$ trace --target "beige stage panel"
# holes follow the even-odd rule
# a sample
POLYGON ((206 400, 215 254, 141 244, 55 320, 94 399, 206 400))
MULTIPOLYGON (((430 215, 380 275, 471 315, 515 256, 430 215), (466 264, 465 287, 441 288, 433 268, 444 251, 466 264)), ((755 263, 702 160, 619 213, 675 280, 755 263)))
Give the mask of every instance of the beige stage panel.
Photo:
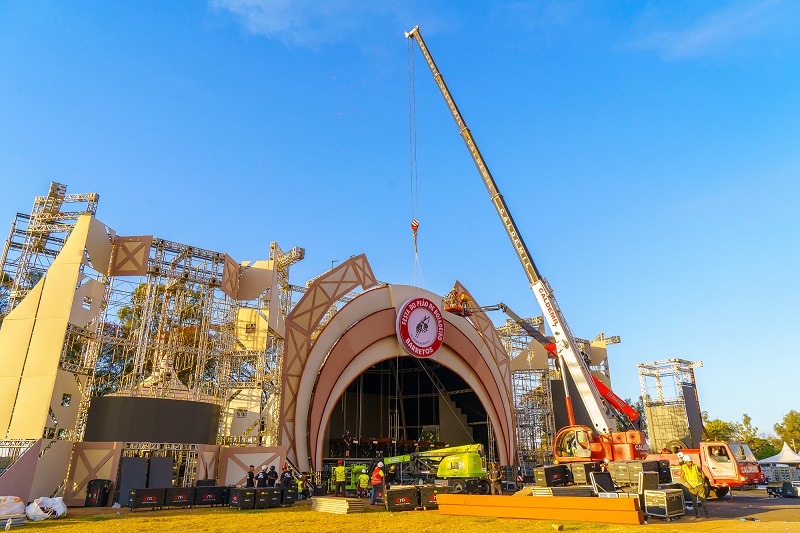
POLYGON ((8 439, 33 439, 41 437, 49 415, 49 407, 55 380, 55 373, 51 376, 23 376, 21 380, 13 417, 10 425, 8 439))
POLYGON ((119 442, 77 442, 74 446, 64 494, 64 502, 69 506, 84 506, 88 482, 93 479, 109 479, 116 483, 117 476, 123 443, 119 442))
POLYGON ((219 485, 243 485, 245 481, 245 475, 251 464, 255 466, 257 472, 262 465, 275 466, 279 473, 286 458, 287 447, 281 446, 274 447, 223 447, 220 452, 219 479, 219 485))

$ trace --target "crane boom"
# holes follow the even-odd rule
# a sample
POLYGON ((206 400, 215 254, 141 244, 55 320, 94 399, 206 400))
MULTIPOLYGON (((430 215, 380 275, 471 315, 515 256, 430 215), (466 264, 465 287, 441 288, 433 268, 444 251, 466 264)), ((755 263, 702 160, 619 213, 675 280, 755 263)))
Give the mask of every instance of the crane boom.
MULTIPOLYGON (((513 245, 541 309, 553 333, 558 354, 572 377, 578 393, 582 399, 596 431, 603 432, 611 431, 616 426, 603 403, 600 393, 593 382, 591 374, 582 357, 573 336, 548 283, 540 274, 537 268, 485 161, 419 31, 419 26, 415 26, 411 31, 405 33, 406 37, 416 41, 451 112, 461 135, 476 166, 498 214, 513 245)), ((568 402, 567 409, 571 416, 571 406, 568 402)))

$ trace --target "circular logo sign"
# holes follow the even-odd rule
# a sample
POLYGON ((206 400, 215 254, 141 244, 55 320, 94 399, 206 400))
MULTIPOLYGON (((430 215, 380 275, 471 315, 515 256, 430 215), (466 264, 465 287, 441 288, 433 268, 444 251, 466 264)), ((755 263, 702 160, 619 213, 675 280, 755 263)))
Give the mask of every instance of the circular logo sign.
POLYGON ((410 299, 401 306, 398 313, 396 325, 396 330, 398 338, 407 352, 415 357, 430 357, 442 346, 444 332, 444 322, 440 311, 435 303, 425 298, 420 297, 410 299))

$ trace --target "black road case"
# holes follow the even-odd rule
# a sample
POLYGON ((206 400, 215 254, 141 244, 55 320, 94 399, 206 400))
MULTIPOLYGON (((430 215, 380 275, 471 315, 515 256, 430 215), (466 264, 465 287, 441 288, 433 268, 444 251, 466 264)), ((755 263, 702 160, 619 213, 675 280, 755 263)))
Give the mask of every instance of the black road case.
POLYGON ((174 487, 166 489, 165 506, 170 507, 186 507, 194 505, 196 487, 174 487))
POLYGON ((194 505, 220 505, 224 503, 224 491, 225 487, 220 487, 216 486, 212 487, 204 486, 200 486, 196 488, 194 505))
POLYGON ((437 496, 439 494, 447 493, 451 490, 449 486, 423 485, 419 487, 419 497, 420 505, 426 510, 434 510, 438 509, 437 496))
POLYGON ((573 482, 576 484, 590 484, 589 473, 592 472, 597 472, 601 471, 601 462, 587 462, 585 463, 570 463, 569 467, 572 473, 573 482))
POLYGON ((111 480, 97 479, 88 481, 85 505, 87 507, 106 507, 108 502, 109 495, 113 484, 111 480))
POLYGON ((231 508, 244 509, 254 509, 255 489, 251 488, 230 488, 230 497, 229 504, 231 508))
POLYGON ((662 490, 648 490, 644 491, 644 507, 643 511, 645 515, 658 517, 666 519, 673 519, 684 515, 685 511, 683 493, 680 489, 664 489, 662 490))
POLYGON ((418 498, 418 490, 416 486, 398 486, 390 488, 386 491, 384 499, 386 503, 387 510, 392 511, 398 511, 413 510, 419 505, 418 498))
POLYGON ((131 509, 146 508, 163 508, 165 503, 166 489, 160 488, 140 488, 130 490, 130 505, 131 509))
POLYGON ((534 468, 535 486, 547 487, 562 486, 566 484, 566 466, 562 464, 534 468))
POLYGON ((292 487, 284 487, 281 489, 281 505, 286 506, 290 506, 294 504, 297 500, 298 492, 297 486, 296 485, 292 487))

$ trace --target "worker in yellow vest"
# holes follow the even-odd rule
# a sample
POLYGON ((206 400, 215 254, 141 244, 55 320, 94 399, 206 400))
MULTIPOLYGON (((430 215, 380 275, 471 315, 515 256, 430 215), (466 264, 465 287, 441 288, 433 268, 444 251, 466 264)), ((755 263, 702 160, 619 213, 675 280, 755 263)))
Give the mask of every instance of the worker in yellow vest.
POLYGON ((367 495, 370 483, 370 476, 367 475, 366 469, 362 469, 357 481, 357 489, 358 497, 361 498, 367 497, 367 495))
POLYGON ((705 482, 705 477, 701 470, 697 465, 693 464, 692 458, 687 453, 683 458, 683 463, 681 466, 681 478, 690 493, 696 519, 699 518, 698 504, 701 502, 704 510, 705 517, 709 519, 709 514, 706 501, 705 482))
POLYGON ((344 497, 346 497, 346 469, 344 465, 344 461, 340 459, 338 462, 337 467, 335 467, 333 471, 335 486, 335 495, 337 498, 340 494, 344 497))

